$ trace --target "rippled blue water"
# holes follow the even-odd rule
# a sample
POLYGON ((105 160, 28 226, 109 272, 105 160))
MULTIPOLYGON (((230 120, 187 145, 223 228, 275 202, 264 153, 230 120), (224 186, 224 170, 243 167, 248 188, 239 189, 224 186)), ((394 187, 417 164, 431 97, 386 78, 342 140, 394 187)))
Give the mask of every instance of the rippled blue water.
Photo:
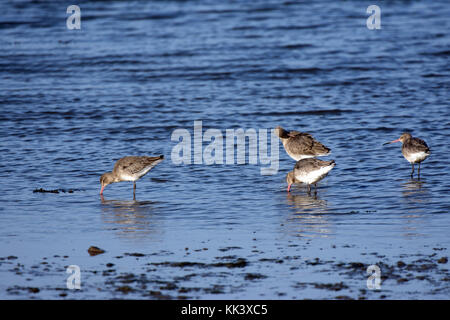
MULTIPOLYGON (((366 25, 368 1, 268 1, 226 1, 78 1, 81 9, 81 30, 66 29, 66 3, 57 1, 18 1, 0 3, 0 154, 0 257, 17 256, 20 263, 31 264, 53 255, 68 256, 60 265, 77 264, 82 270, 95 269, 125 252, 169 252, 158 260, 212 262, 225 248, 236 247, 234 253, 249 260, 249 271, 263 273, 267 278, 247 285, 238 272, 223 279, 219 276, 200 280, 209 283, 234 282, 238 287, 219 294, 196 292, 195 298, 333 298, 336 293, 293 286, 300 278, 331 283, 341 282, 340 275, 300 268, 288 263, 259 266, 260 259, 294 256, 371 264, 380 261, 394 263, 401 257, 434 253, 433 248, 443 248, 438 257, 448 255, 450 194, 448 179, 450 119, 449 97, 450 7, 446 1, 380 1, 382 30, 369 30, 366 25), (260 175, 261 164, 174 165, 170 155, 177 142, 170 139, 174 130, 184 128, 194 135, 194 120, 202 120, 203 132, 209 129, 271 129, 278 125, 312 134, 331 149, 337 165, 320 184, 317 197, 309 196, 301 185, 286 193, 285 175, 295 165, 279 144, 279 172, 270 176, 260 175), (132 184, 125 182, 107 187, 103 201, 99 196, 99 177, 124 155, 165 155, 167 159, 137 183, 137 201, 132 201, 132 184), (396 139, 406 130, 427 141, 433 153, 422 165, 421 180, 409 178, 410 166, 402 156, 400 145, 381 146, 384 142, 396 139), (105 255, 90 257, 85 251, 93 244, 106 250, 105 255), (36 188, 76 190, 72 193, 32 193, 36 188), (383 258, 372 258, 373 251, 383 258)), ((30 276, 14 274, 8 267, 0 268, 0 298, 15 298, 6 289, 19 283, 31 283, 41 287, 40 298, 59 298, 45 286, 65 286, 66 272, 30 276)), ((430 284, 414 280, 403 287, 388 279, 380 292, 390 298, 448 298, 449 287, 434 283, 441 291, 433 291, 430 284)), ((101 276, 90 275, 84 283, 84 291, 69 298, 100 298, 125 297, 121 294, 95 288, 103 286, 101 276)), ((130 259, 118 266, 118 272, 143 272, 142 266, 130 259)), ((355 279, 346 295, 357 298, 366 281, 355 279)), ((160 268, 158 276, 167 277, 178 270, 160 268)))

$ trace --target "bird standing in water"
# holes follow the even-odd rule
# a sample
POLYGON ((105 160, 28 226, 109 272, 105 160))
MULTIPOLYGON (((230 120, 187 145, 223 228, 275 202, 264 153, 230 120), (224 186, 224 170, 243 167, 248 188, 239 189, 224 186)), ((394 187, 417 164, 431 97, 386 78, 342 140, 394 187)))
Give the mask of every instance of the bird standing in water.
POLYGON ((164 159, 163 155, 154 157, 142 156, 127 156, 120 159, 115 163, 114 167, 112 172, 108 172, 103 174, 100 179, 101 186, 100 195, 102 195, 105 187, 109 184, 124 181, 133 181, 133 199, 135 199, 136 185, 136 181, 142 177, 150 171, 150 170, 164 159))
POLYGON ((308 194, 311 190, 311 184, 315 185, 315 193, 317 193, 317 183, 325 177, 334 168, 335 164, 335 160, 327 161, 321 160, 313 158, 306 158, 298 161, 295 165, 293 170, 287 174, 286 179, 288 186, 287 192, 289 192, 292 184, 297 183, 304 183, 308 185, 308 194))
POLYGON ((313 138, 309 133, 294 131, 289 132, 285 130, 278 125, 275 129, 275 133, 281 140, 286 151, 290 157, 297 161, 302 159, 330 155, 331 150, 318 141, 313 138))
POLYGON ((399 139, 389 142, 384 143, 384 145, 398 142, 402 142, 402 153, 404 157, 408 162, 412 164, 411 178, 413 178, 414 174, 414 164, 417 163, 419 164, 418 173, 418 178, 420 178, 420 163, 426 159, 431 153, 429 148, 425 141, 419 138, 414 137, 409 133, 406 132, 401 135, 399 139))

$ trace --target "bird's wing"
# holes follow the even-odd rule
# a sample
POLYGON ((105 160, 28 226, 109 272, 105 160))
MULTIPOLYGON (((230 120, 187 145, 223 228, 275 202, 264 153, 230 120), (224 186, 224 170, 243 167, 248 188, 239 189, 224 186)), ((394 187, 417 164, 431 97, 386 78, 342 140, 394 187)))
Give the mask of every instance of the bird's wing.
POLYGON ((302 172, 309 172, 318 170, 324 167, 330 166, 331 165, 335 163, 335 161, 334 160, 328 161, 322 160, 315 158, 306 158, 308 159, 303 159, 298 161, 295 166, 294 170, 302 172))
POLYGON ((313 138, 310 134, 306 133, 299 133, 293 137, 289 140, 289 144, 292 149, 299 153, 307 155, 310 154, 312 155, 317 154, 325 154, 330 152, 330 149, 325 146, 321 143, 313 138))
POLYGON ((419 138, 412 138, 411 141, 411 143, 415 149, 421 151, 425 152, 429 152, 430 150, 428 146, 425 141, 419 138))
POLYGON ((295 131, 290 131, 288 134, 289 137, 305 136, 310 136, 311 138, 311 135, 307 133, 303 133, 298 131, 293 130, 295 131))
POLYGON ((164 159, 160 157, 135 156, 129 156, 119 160, 114 167, 114 171, 118 170, 127 172, 130 174, 135 174, 145 170, 148 171, 159 163, 164 159))

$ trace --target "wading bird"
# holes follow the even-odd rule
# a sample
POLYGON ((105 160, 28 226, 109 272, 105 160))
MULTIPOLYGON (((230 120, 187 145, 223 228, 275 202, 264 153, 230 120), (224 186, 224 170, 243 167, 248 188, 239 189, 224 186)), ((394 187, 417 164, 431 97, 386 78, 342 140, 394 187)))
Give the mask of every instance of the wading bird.
POLYGON ((329 155, 331 150, 315 139, 308 133, 293 131, 288 132, 279 126, 275 127, 275 133, 281 140, 286 151, 290 157, 297 161, 303 159, 329 155))
POLYGON ((103 174, 100 178, 101 188, 100 195, 102 195, 105 187, 109 184, 124 181, 133 181, 133 199, 135 199, 136 185, 136 181, 142 177, 150 171, 154 167, 164 159, 163 155, 154 157, 142 156, 127 156, 120 159, 115 163, 114 167, 112 172, 108 172, 103 174))
POLYGON ((287 191, 289 192, 292 184, 297 183, 302 183, 307 184, 308 188, 308 193, 310 193, 312 183, 315 187, 315 193, 317 193, 317 183, 325 177, 334 168, 335 164, 334 160, 329 161, 325 161, 313 158, 308 158, 297 161, 295 165, 293 170, 287 174, 286 179, 288 186, 287 191))
POLYGON ((431 153, 429 148, 425 141, 419 138, 414 137, 409 133, 406 132, 401 135, 399 139, 389 142, 384 143, 384 145, 398 142, 402 142, 402 153, 404 157, 408 162, 412 164, 411 178, 414 176, 414 164, 417 163, 419 164, 418 173, 418 179, 420 176, 420 163, 426 159, 431 153))

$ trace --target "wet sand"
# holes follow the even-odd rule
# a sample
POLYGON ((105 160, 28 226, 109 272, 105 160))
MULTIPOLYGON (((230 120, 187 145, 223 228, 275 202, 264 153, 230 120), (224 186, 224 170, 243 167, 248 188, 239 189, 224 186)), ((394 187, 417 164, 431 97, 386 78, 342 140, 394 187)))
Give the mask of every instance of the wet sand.
MULTIPOLYGON (((320 256, 305 258, 301 254, 292 256, 272 256, 254 248, 251 257, 240 255, 241 247, 223 247, 216 250, 214 259, 206 262, 201 257, 203 252, 210 251, 208 247, 194 249, 184 248, 185 254, 183 259, 174 259, 175 253, 167 251, 150 253, 132 252, 125 252, 119 255, 106 252, 91 258, 98 259, 98 266, 81 272, 81 289, 68 289, 64 280, 69 276, 66 271, 70 257, 66 255, 56 255, 45 257, 32 264, 23 264, 20 257, 12 256, 0 257, 0 275, 8 274, 17 284, 8 286, 0 296, 5 299, 88 299, 93 297, 103 299, 245 299, 251 298, 269 299, 416 299, 425 295, 431 299, 447 299, 450 293, 450 274, 446 248, 429 248, 429 254, 404 255, 388 258, 376 252, 361 255, 363 261, 368 255, 381 270, 381 290, 369 290, 366 285, 368 275, 366 271, 369 265, 358 260, 346 261, 340 259, 330 260, 320 256), (288 286, 276 285, 276 273, 288 278, 288 286), (136 271, 131 273, 130 266, 136 271), (55 282, 55 278, 62 279, 55 282)), ((331 247, 321 249, 331 251, 338 249, 331 247)))

